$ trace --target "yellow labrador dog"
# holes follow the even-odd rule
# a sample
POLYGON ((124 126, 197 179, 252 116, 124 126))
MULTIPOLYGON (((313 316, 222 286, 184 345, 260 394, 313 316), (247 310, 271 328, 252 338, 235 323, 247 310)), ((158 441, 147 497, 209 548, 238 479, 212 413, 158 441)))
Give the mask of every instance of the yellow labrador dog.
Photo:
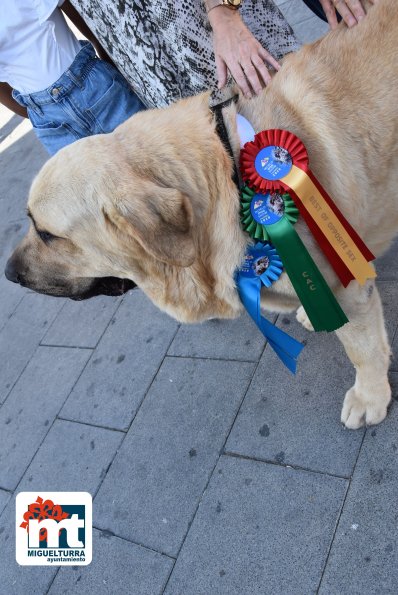
MULTIPOLYGON (((234 318, 243 312, 233 277, 250 240, 239 227, 239 193, 231 178, 233 163, 216 132, 214 117, 208 106, 207 94, 178 102, 169 108, 139 113, 110 134, 87 138, 70 145, 47 162, 32 184, 28 209, 33 225, 10 259, 6 273, 9 279, 42 293, 79 299, 99 293, 119 292, 118 279, 130 280, 138 285, 156 305, 182 322, 195 322, 213 318, 234 318)), ((317 42, 286 58, 279 74, 258 98, 248 101, 241 97, 237 104, 224 108, 223 116, 237 163, 240 154, 236 123, 237 111, 249 120, 256 131, 271 128, 287 129, 299 136, 308 148, 311 169, 376 256, 383 254, 396 234, 398 221, 398 0, 382 0, 367 9, 370 15, 351 31, 342 26, 317 42)), ((356 382, 346 395, 341 419, 349 429, 383 421, 392 395, 387 377, 390 354, 378 291, 371 280, 362 288, 354 281, 344 290, 302 221, 298 221, 298 231, 351 321, 336 332, 356 370, 356 382)), ((262 295, 262 306, 275 311, 290 311, 300 306, 286 274, 262 295)), ((299 320, 308 326, 304 312, 298 309, 299 320)))

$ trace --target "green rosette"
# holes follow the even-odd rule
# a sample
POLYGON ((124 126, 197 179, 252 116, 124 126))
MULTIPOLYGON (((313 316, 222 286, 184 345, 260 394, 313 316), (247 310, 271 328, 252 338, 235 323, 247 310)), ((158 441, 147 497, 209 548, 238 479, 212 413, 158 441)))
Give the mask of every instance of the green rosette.
POLYGON ((294 228, 298 218, 298 210, 288 193, 282 195, 275 193, 260 194, 256 193, 248 187, 244 185, 241 196, 241 215, 242 225, 253 239, 271 242, 276 249, 282 261, 284 267, 301 302, 313 326, 316 331, 334 331, 349 321, 294 228))

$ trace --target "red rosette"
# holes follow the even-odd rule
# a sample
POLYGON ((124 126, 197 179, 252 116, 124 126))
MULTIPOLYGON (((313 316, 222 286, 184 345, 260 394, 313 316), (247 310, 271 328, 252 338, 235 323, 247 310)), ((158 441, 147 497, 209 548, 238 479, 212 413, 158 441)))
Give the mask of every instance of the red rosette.
POLYGON ((287 150, 292 160, 292 164, 305 171, 308 172, 309 166, 308 154, 304 144, 297 136, 287 130, 277 129, 271 129, 260 132, 256 134, 254 140, 246 143, 241 151, 240 158, 240 167, 243 180, 253 189, 258 192, 264 193, 269 192, 279 192, 287 190, 289 188, 278 180, 269 180, 262 177, 257 171, 255 165, 255 161, 259 152, 266 147, 271 146, 276 146, 281 147, 287 150))

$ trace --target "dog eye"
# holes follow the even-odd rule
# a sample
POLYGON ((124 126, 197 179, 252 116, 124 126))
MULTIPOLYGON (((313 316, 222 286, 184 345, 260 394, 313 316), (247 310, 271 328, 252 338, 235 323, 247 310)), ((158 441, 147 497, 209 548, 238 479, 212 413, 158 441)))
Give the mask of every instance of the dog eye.
POLYGON ((39 236, 44 243, 48 243, 52 240, 55 239, 56 236, 55 236, 49 232, 45 231, 41 231, 37 230, 39 231, 37 232, 39 236))

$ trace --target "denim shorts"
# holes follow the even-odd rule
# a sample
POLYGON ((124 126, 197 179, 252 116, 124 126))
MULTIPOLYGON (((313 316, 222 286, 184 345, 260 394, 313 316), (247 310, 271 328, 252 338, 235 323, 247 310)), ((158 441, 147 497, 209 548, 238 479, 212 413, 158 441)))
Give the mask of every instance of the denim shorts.
POLYGON ((54 154, 60 149, 78 139, 91 135, 110 132, 132 115, 145 107, 129 86, 120 73, 110 64, 98 58, 92 45, 88 42, 81 42, 82 47, 69 68, 57 81, 45 90, 29 94, 23 94, 14 89, 13 96, 17 102, 26 107, 36 135, 50 154, 54 154))

